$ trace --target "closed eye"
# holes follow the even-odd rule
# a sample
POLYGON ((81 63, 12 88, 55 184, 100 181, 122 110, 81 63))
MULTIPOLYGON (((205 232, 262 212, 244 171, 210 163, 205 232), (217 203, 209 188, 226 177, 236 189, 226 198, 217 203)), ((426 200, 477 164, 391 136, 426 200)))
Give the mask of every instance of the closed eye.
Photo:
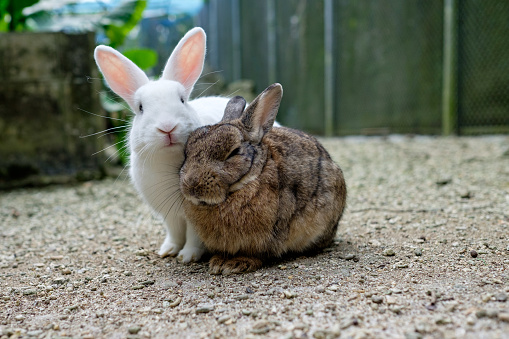
POLYGON ((241 149, 242 148, 238 147, 237 148, 230 152, 226 159, 229 159, 235 156, 240 154, 241 149))

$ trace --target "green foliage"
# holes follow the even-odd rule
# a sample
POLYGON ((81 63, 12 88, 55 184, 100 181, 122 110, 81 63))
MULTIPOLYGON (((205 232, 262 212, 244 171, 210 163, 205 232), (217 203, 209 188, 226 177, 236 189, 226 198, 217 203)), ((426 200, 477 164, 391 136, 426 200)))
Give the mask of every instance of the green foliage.
POLYGON ((26 18, 22 13, 24 8, 29 7, 40 1, 38 0, 0 0, 0 31, 8 31, 10 32, 27 30, 25 24, 26 18))
POLYGON ((158 55, 154 50, 150 49, 132 49, 130 50, 123 51, 124 56, 125 56, 132 61, 139 67, 144 70, 148 70, 156 65, 158 61, 158 55))
POLYGON ((141 20, 143 12, 147 4, 147 0, 137 0, 135 1, 130 1, 126 2, 104 17, 102 21, 103 25, 102 26, 106 35, 110 41, 110 47, 116 48, 124 43, 125 39, 128 34, 138 23, 141 20))

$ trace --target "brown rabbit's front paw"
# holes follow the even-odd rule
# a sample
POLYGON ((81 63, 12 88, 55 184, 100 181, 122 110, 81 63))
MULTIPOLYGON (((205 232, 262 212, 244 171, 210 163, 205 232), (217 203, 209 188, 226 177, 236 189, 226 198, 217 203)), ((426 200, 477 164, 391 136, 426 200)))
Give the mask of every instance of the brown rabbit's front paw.
POLYGON ((229 258, 219 255, 214 255, 209 262, 209 273, 215 275, 221 274, 228 275, 234 273, 238 274, 243 273, 251 272, 256 270, 262 267, 262 261, 257 258, 240 256, 229 258))

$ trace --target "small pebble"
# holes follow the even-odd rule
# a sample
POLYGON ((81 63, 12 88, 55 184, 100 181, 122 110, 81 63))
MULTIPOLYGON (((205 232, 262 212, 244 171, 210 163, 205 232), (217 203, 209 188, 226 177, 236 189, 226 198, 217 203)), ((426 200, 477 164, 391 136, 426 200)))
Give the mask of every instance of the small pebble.
POLYGON ((422 256, 422 250, 420 249, 415 249, 414 252, 415 255, 418 256, 422 256))
POLYGON ((140 249, 135 252, 136 257, 137 256, 149 256, 150 252, 148 250, 144 249, 140 249))
POLYGON ((179 287, 179 286, 176 282, 172 281, 165 281, 164 283, 163 281, 162 288, 165 289, 171 289, 179 287))
POLYGON ((386 301, 388 305, 396 304, 396 298, 391 296, 386 296, 386 301))
POLYGON ((133 288, 131 289, 136 290, 142 289, 146 286, 142 285, 135 285, 131 287, 133 288))
POLYGON ((141 328, 140 326, 133 326, 128 328, 128 332, 131 334, 138 334, 140 332, 141 328))
POLYGON ((393 256, 395 255, 395 251, 392 249, 386 249, 383 251, 383 255, 386 256, 393 256))
POLYGON ((494 309, 488 309, 486 312, 486 316, 489 318, 497 318, 499 313, 498 310, 494 309))
POLYGON ((249 296, 248 294, 240 294, 242 295, 237 295, 232 297, 232 299, 240 301, 242 300, 246 300, 250 297, 249 296))
POLYGON ((400 314, 402 310, 402 307, 401 306, 393 305, 388 309, 392 312, 396 314, 400 314))
POLYGON ((324 293, 325 292, 325 288, 323 286, 319 286, 316 288, 316 292, 320 293, 324 293))
POLYGON ((476 313, 477 318, 483 318, 487 316, 487 311, 484 309, 479 309, 481 310, 477 310, 476 313))
POLYGON ((181 297, 177 297, 174 301, 169 304, 169 306, 173 308, 177 306, 181 303, 182 299, 181 297))
POLYGON ((471 250, 470 253, 471 257, 476 258, 478 255, 477 251, 473 250, 471 250))
POLYGON ((57 278, 55 279, 54 279, 52 283, 54 284, 61 285, 67 282, 69 280, 65 278, 57 278))
POLYGON ((502 312, 498 314, 498 318, 500 321, 507 322, 509 323, 509 313, 503 312, 502 312))
POLYGON ((66 308, 66 309, 70 311, 76 310, 79 306, 80 305, 72 305, 66 308))
POLYGON ((335 284, 332 285, 327 288, 327 289, 331 291, 335 291, 334 292, 339 290, 339 286, 335 284))
POLYGON ((224 323, 228 320, 232 318, 228 315, 224 315, 217 319, 217 322, 220 324, 224 323))
POLYGON ((355 255, 353 254, 348 254, 343 258, 346 260, 353 260, 355 257, 355 255))
POLYGON ((289 299, 295 298, 297 295, 296 293, 286 290, 284 291, 283 292, 284 298, 289 299))
POLYGON ((379 304, 383 303, 383 297, 375 295, 374 294, 371 298, 371 301, 374 303, 379 304))
POLYGON ((36 337, 43 333, 43 331, 41 330, 36 330, 32 331, 28 331, 26 334, 31 337, 36 337))
POLYGON ((196 314, 204 313, 208 313, 214 310, 214 306, 212 305, 202 305, 202 306, 197 308, 195 311, 196 314))
POLYGON ((499 302, 506 302, 508 298, 507 295, 508 294, 503 293, 499 293, 495 295, 495 299, 499 302))
POLYGON ((476 321, 475 317, 471 316, 469 316, 466 321, 468 325, 472 326, 475 325, 476 321))
POLYGON ((446 325, 451 323, 453 321, 450 318, 446 317, 439 316, 435 321, 436 324, 439 325, 446 325))

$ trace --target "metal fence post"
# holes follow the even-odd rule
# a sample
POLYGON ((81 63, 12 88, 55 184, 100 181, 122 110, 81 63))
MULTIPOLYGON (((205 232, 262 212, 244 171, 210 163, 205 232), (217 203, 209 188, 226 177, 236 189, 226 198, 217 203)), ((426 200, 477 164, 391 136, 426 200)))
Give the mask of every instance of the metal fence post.
POLYGON ((325 111, 324 113, 325 117, 324 126, 325 136, 332 136, 334 132, 333 120, 334 112, 334 66, 333 61, 334 39, 334 23, 333 0, 325 0, 324 7, 324 82, 324 97, 325 105, 324 103, 325 111))
POLYGON ((276 21, 275 4, 275 0, 267 0, 267 38, 268 70, 268 75, 269 85, 275 82, 277 77, 276 72, 276 35, 276 21))
POLYGON ((239 80, 241 77, 241 22, 241 14, 240 9, 239 0, 231 0, 231 9, 232 31, 232 35, 233 49, 232 53, 233 69, 233 80, 239 80))
POLYGON ((209 23, 210 29, 208 33, 209 44, 208 45, 208 54, 211 66, 216 69, 220 68, 219 67, 219 57, 218 32, 218 0, 210 0, 209 7, 209 23))
POLYGON ((444 8, 443 65, 443 77, 442 100, 442 133, 445 135, 451 135, 458 131, 457 123, 458 119, 457 88, 457 4, 457 0, 444 0, 444 8))

